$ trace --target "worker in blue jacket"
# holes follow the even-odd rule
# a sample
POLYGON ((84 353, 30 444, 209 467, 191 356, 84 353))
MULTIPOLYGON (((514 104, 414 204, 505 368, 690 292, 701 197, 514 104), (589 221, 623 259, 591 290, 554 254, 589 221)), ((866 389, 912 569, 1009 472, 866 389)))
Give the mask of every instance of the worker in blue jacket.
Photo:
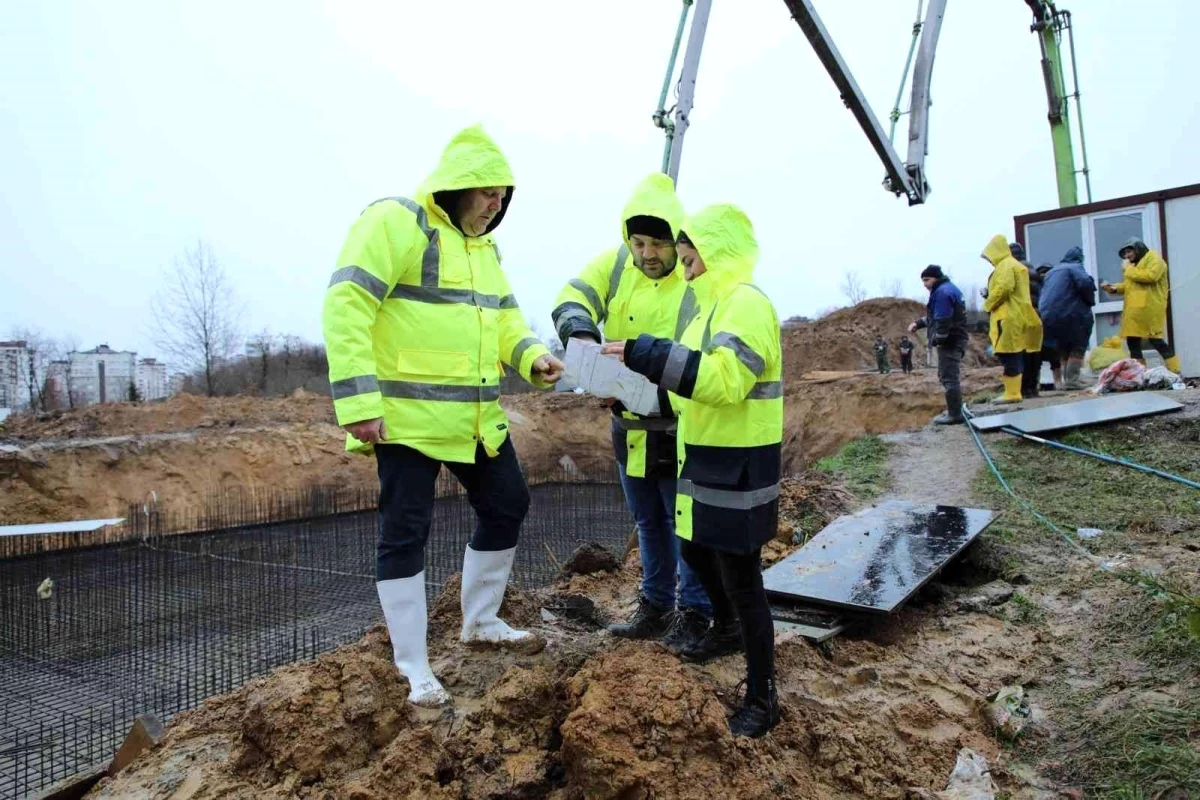
POLYGON ((921 274, 922 283, 930 293, 926 317, 912 323, 908 330, 913 333, 922 328, 927 328, 927 346, 938 350, 938 376, 944 390, 947 411, 934 418, 933 423, 939 425, 961 424, 964 420, 961 412, 962 400, 960 381, 960 366, 969 342, 965 302, 961 291, 949 279, 939 265, 929 265, 921 274))
POLYGON ((1094 324, 1093 308, 1096 298, 1096 283, 1084 268, 1082 248, 1073 246, 1045 276, 1039 301, 1038 312, 1043 322, 1045 340, 1053 342, 1064 365, 1064 388, 1072 390, 1085 388, 1080 376, 1084 355, 1089 345, 1094 324))

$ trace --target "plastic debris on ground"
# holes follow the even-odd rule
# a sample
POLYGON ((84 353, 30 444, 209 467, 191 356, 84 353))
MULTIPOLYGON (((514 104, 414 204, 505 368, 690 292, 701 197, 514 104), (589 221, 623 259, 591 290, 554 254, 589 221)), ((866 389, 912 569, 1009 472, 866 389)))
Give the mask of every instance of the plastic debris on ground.
POLYGON ((1144 390, 1181 390, 1187 388, 1180 377, 1163 366, 1148 368, 1137 360, 1129 358, 1125 358, 1112 363, 1100 373, 1097 384, 1091 391, 1095 394, 1144 390))
POLYGON ((1090 539, 1098 537, 1104 533, 1103 529, 1091 528, 1077 528, 1077 535, 1082 539, 1090 539))
POLYGON ((910 788, 912 794, 925 800, 995 800, 998 789, 992 779, 987 761, 983 756, 968 748, 963 748, 958 754, 955 766, 950 776, 948 784, 945 790, 935 792, 927 789, 910 788))
POLYGON ((991 703, 991 717, 998 735, 1005 740, 1013 741, 1020 735, 1029 719, 1031 711, 1026 701, 1023 687, 1016 685, 1009 685, 1003 687, 989 699, 991 703))
POLYGON ((1143 389, 1150 390, 1183 390, 1187 388, 1180 376, 1163 366, 1159 366, 1147 369, 1143 376, 1143 389))
POLYGON ((1147 368, 1135 359, 1123 358, 1105 367, 1099 376, 1098 383, 1091 391, 1095 394, 1104 394, 1113 392, 1136 391, 1142 389, 1142 379, 1147 368))

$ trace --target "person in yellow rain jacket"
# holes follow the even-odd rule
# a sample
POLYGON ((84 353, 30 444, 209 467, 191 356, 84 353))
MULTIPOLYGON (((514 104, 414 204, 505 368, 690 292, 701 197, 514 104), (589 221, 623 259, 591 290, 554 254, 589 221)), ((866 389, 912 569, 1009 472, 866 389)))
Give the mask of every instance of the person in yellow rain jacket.
POLYGON ((465 553, 462 574, 462 640, 470 646, 503 646, 529 652, 545 645, 536 635, 510 628, 497 615, 512 566, 519 530, 531 500, 509 437, 506 415, 498 404, 503 363, 540 388, 549 388, 563 368, 527 326, 500 264, 500 253, 492 235, 508 209, 515 183, 505 157, 480 126, 463 129, 452 139, 435 170, 411 198, 395 197, 372 203, 352 226, 325 295, 323 325, 335 413, 352 451, 375 452, 380 483, 380 537, 377 552, 377 589, 391 638, 396 666, 410 683, 410 703, 437 706, 451 700, 428 665, 424 549, 430 530, 436 479, 443 464, 460 480, 479 520, 465 553))
MULTIPOLYGON (((670 177, 657 172, 639 182, 621 215, 622 246, 604 251, 562 289, 552 316, 564 345, 571 337, 601 342, 601 323, 605 339, 622 341, 642 334, 677 339, 696 312, 695 298, 677 264, 675 239, 685 214, 670 177)), ((675 418, 668 406, 662 416, 647 418, 629 412, 618 402, 613 405, 612 440, 627 504, 637 522, 642 578, 637 608, 627 620, 609 628, 617 637, 661 640, 673 652, 709 627, 711 605, 697 577, 681 558, 674 529, 676 460, 675 418)))
POLYGON ((779 721, 779 707, 774 681, 774 633, 760 568, 761 547, 776 534, 780 485, 783 418, 782 364, 779 320, 771 301, 750 282, 759 252, 750 220, 734 205, 715 205, 704 209, 685 221, 678 240, 679 254, 700 310, 677 342, 648 334, 604 345, 603 352, 622 358, 628 366, 667 390, 678 417, 676 528, 684 558, 698 575, 712 602, 714 619, 707 631, 680 651, 685 661, 702 662, 744 649, 747 669, 746 694, 741 708, 730 718, 730 730, 738 736, 761 736, 779 721))
POLYGON ((984 307, 990 316, 990 339, 994 353, 1003 365, 1004 394, 992 402, 999 404, 1019 403, 1022 399, 1021 387, 1025 353, 1036 343, 1040 351, 1041 325, 1033 310, 1029 290, 1029 278, 1027 269, 1012 256, 1006 238, 998 233, 989 241, 981 256, 994 267, 988 281, 984 307))
POLYGON ((1102 288, 1109 293, 1125 295, 1120 335, 1125 337, 1131 356, 1144 364, 1142 339, 1148 339, 1164 360, 1164 366, 1178 375, 1181 369, 1180 359, 1171 345, 1165 340, 1167 307, 1169 294, 1168 265, 1158 252, 1147 247, 1141 240, 1133 238, 1122 244, 1119 254, 1123 260, 1123 279, 1119 284, 1101 283, 1102 288))

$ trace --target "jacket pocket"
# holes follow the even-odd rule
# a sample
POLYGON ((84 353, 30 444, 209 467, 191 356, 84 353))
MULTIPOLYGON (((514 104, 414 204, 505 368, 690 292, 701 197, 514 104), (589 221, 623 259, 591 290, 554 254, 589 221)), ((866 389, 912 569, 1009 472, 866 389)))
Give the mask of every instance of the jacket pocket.
POLYGON ((469 374, 470 364, 470 356, 467 352, 454 351, 400 349, 397 356, 397 368, 400 373, 408 375, 443 377, 465 377, 469 374))
POLYGON ((732 489, 741 487, 745 481, 747 466, 747 456, 743 453, 731 452, 723 453, 721 457, 715 457, 707 452, 694 452, 692 448, 685 446, 685 461, 681 477, 691 480, 694 484, 711 487, 732 489))

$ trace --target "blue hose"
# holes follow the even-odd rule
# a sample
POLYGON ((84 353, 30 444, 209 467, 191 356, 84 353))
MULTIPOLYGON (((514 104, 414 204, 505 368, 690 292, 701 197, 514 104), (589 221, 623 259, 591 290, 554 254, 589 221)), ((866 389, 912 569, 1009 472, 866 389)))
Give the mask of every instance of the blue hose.
POLYGON ((1126 459, 1067 445, 1063 443, 1034 436, 1009 426, 1001 428, 1002 432, 1038 443, 1082 455, 1088 456, 1112 464, 1127 467, 1180 483, 1191 488, 1200 490, 1200 483, 1183 477, 1148 467, 1126 459))

